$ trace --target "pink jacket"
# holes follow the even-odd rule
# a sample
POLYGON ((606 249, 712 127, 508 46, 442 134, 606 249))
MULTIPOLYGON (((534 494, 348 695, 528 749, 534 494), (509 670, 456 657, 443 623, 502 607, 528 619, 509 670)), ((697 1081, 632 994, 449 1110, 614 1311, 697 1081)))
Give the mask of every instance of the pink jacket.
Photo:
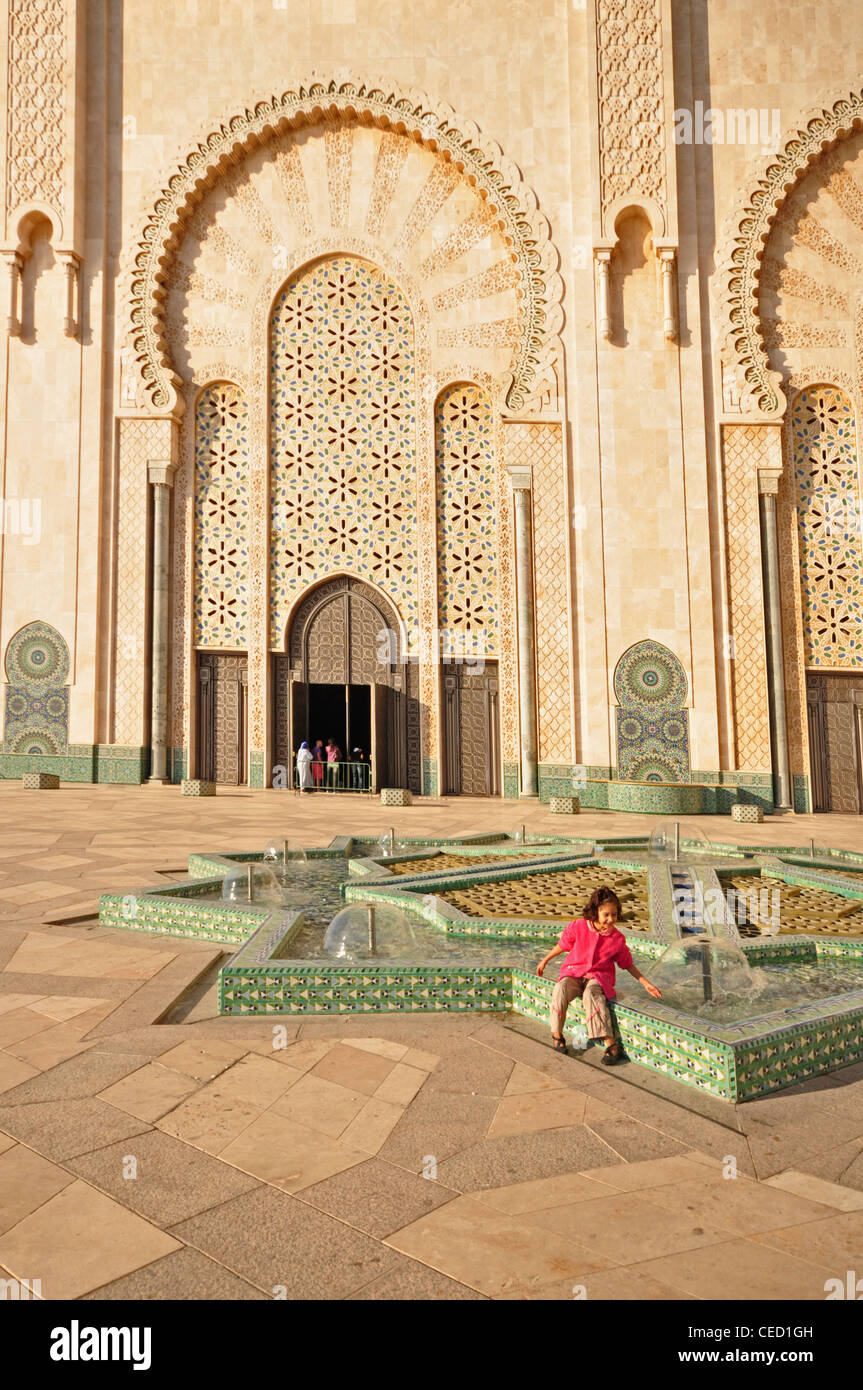
POLYGON ((569 953, 560 971, 560 976, 584 977, 593 978, 600 984, 606 997, 615 998, 615 963, 619 964, 622 969, 629 969, 633 964, 630 950, 623 932, 616 928, 606 935, 600 934, 587 919, 582 918, 571 922, 564 930, 557 945, 569 953))

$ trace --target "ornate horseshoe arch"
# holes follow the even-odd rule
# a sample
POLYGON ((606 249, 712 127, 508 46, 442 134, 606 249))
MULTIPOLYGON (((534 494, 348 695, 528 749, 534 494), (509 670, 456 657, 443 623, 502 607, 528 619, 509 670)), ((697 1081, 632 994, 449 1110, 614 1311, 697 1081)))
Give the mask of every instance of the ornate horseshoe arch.
POLYGON ((195 145, 148 198, 138 233, 132 239, 126 270, 129 306, 128 343, 140 379, 136 413, 179 416, 182 412, 181 380, 173 364, 164 318, 165 280, 188 220, 197 205, 228 170, 256 148, 285 133, 314 123, 351 121, 402 134, 454 166, 476 190, 490 210, 509 248, 518 271, 519 331, 511 362, 505 405, 513 411, 523 411, 559 348, 562 282, 556 270, 559 257, 549 237, 548 223, 538 210, 536 196, 497 145, 483 139, 475 124, 458 118, 448 105, 433 102, 423 92, 396 90, 335 78, 310 82, 265 99, 213 127, 209 124, 195 145))
POLYGON ((863 129, 863 91, 842 96, 829 107, 814 110, 781 142, 780 151, 761 160, 758 169, 725 226, 716 282, 716 301, 720 319, 720 357, 722 376, 723 412, 725 416, 765 422, 782 420, 786 405, 780 374, 770 367, 759 320, 758 307, 759 280, 764 247, 783 204, 806 173, 813 161, 850 135, 863 129))

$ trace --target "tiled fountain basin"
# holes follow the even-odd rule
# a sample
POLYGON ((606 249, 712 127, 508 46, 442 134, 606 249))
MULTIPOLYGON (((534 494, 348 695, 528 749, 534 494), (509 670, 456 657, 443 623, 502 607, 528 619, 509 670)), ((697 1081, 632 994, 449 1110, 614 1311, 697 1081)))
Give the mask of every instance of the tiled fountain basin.
MULTIPOLYGON (((189 881, 134 895, 103 895, 99 908, 102 924, 172 935, 188 935, 241 947, 220 972, 220 1009, 230 1015, 327 1014, 343 1012, 514 1011, 546 1022, 553 983, 513 964, 488 965, 338 964, 330 960, 290 959, 291 940, 302 923, 302 912, 289 913, 254 904, 228 905, 204 900, 219 890, 225 869, 262 859, 262 854, 192 855, 189 881)), ((708 1023, 651 1001, 642 1008, 619 1002, 616 1011, 621 1034, 632 1061, 732 1102, 754 1098, 863 1058, 863 992, 857 991, 731 1024, 708 1023)), ((446 888, 589 862, 578 837, 542 837, 543 843, 515 844, 502 836, 486 835, 460 841, 414 840, 399 858, 415 859, 421 849, 459 850, 465 856, 465 872, 431 872, 392 878, 375 840, 341 837, 324 850, 307 851, 308 858, 341 858, 355 881, 345 884, 345 897, 395 902, 452 936, 499 941, 505 961, 507 941, 536 940, 538 953, 551 943, 549 922, 471 918, 434 895, 446 888), (469 864, 470 856, 490 849, 525 862, 498 869, 469 864)), ((839 954, 863 960, 863 940, 811 938, 761 940, 744 946, 753 962, 821 958, 839 954)), ((728 857, 758 854, 766 859, 788 854, 797 862, 775 865, 783 875, 812 874, 811 861, 801 864, 799 847, 778 850, 746 845, 715 846, 728 857)), ((628 854, 646 847, 646 838, 605 839, 601 863, 626 868, 645 867, 628 854)), ((848 884, 832 886, 840 896, 863 888, 854 871, 863 869, 863 855, 837 854, 818 862, 820 867, 848 867, 848 884)), ((666 943, 646 932, 627 933, 641 954, 658 955, 666 943)), ((581 1022, 577 1003, 569 1016, 574 1024, 581 1022)))

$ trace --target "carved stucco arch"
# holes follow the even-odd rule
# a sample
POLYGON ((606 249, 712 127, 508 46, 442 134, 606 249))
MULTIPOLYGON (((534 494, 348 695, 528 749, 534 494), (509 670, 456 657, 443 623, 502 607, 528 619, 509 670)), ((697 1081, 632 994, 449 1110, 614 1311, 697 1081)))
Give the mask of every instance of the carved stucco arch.
POLYGON ((495 143, 483 139, 477 127, 419 91, 363 84, 346 78, 313 79, 308 83, 265 98, 213 127, 211 122, 201 129, 200 137, 147 199, 138 230, 127 252, 129 337, 149 408, 157 414, 182 414, 181 381, 174 370, 162 318, 165 276, 183 234, 184 222, 225 171, 261 145, 290 130, 314 123, 351 120, 400 133, 456 165, 493 211, 519 269, 520 331, 505 397, 512 410, 524 408, 532 383, 559 347, 556 339, 561 323, 562 282, 556 269, 560 260, 534 193, 495 143))
POLYGON ((725 226, 720 240, 715 291, 720 328, 720 357, 724 379, 731 382, 740 402, 725 410, 746 419, 780 421, 788 404, 781 386, 781 374, 771 368, 761 332, 758 310, 759 278, 765 245, 782 206, 817 158, 863 127, 863 92, 844 94, 829 106, 812 110, 780 143, 779 152, 761 158, 725 226))

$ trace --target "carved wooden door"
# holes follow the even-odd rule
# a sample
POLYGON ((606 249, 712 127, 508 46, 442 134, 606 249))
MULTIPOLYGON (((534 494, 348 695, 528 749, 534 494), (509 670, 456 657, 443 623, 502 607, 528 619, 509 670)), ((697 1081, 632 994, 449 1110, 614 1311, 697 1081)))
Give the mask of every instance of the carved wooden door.
POLYGON ((443 668, 444 730, 444 792, 451 795, 493 796, 500 794, 499 719, 497 664, 487 662, 483 674, 469 672, 465 667, 443 668))
POLYGON ((240 785, 246 782, 247 749, 246 738, 247 710, 247 659, 245 654, 208 653, 199 653, 198 670, 198 689, 199 767, 201 778, 228 785, 240 785))

